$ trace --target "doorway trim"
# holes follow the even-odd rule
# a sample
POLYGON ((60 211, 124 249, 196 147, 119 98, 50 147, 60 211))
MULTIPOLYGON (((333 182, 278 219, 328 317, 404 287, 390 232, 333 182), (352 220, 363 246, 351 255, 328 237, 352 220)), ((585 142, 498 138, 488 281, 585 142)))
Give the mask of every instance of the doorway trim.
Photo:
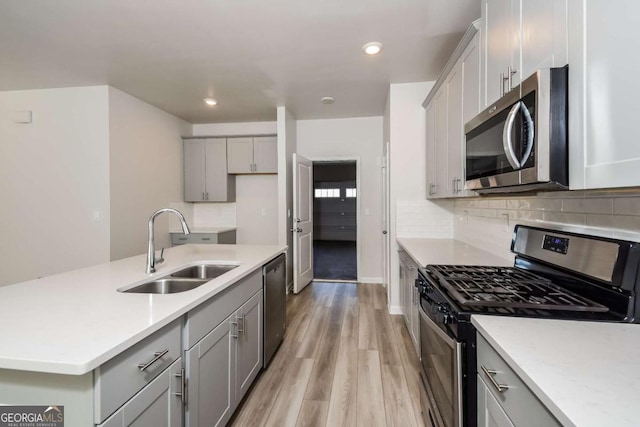
MULTIPOLYGON (((369 283, 366 278, 361 277, 361 257, 362 235, 362 225, 361 195, 360 166, 360 156, 322 156, 318 157, 310 156, 306 156, 313 164, 322 162, 341 163, 341 162, 348 163, 355 162, 356 166, 356 247, 356 259, 357 277, 356 281, 359 283, 369 283)), ((378 283, 375 279, 372 281, 378 283)), ((369 279, 370 283, 373 279, 369 279)))

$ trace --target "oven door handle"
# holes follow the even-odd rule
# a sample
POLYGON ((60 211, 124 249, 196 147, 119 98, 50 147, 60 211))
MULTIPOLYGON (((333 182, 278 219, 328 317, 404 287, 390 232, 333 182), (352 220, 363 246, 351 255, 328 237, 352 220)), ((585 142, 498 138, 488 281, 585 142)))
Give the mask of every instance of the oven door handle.
POLYGON ((451 337, 445 332, 425 313, 423 308, 420 306, 419 312, 421 316, 427 325, 431 329, 449 346, 454 349, 456 348, 457 341, 451 337))
POLYGON ((503 130, 503 148, 508 161, 514 170, 520 169, 521 165, 517 157, 513 146, 513 142, 511 136, 513 127, 518 110, 520 110, 522 103, 521 101, 517 101, 512 107, 507 117, 503 130))

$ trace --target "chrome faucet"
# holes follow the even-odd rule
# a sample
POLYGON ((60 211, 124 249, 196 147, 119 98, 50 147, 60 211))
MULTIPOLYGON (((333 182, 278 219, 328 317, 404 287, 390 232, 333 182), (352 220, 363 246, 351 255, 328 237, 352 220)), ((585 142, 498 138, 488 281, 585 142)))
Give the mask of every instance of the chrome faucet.
POLYGON ((160 259, 155 257, 154 232, 154 221, 157 216, 165 212, 170 212, 175 214, 179 218, 184 234, 186 235, 190 234, 190 230, 182 213, 172 208, 162 208, 153 213, 150 218, 148 224, 148 233, 149 237, 147 259, 146 272, 147 274, 154 273, 156 264, 163 262, 164 260, 161 253, 160 259))

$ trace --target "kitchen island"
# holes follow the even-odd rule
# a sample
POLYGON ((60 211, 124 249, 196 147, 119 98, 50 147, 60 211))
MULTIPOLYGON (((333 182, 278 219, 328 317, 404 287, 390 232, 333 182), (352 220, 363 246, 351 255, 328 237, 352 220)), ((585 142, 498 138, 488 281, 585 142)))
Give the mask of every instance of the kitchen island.
MULTIPOLYGON (((104 420, 104 416, 94 417, 91 391, 100 379, 99 368, 144 341, 177 330, 176 336, 180 346, 192 346, 191 337, 208 314, 201 314, 202 307, 231 292, 236 284, 241 287, 250 282, 251 292, 261 292, 261 266, 286 250, 284 246, 226 245, 185 245, 165 250, 165 260, 153 274, 145 274, 145 255, 138 256, 0 288, 0 336, 4 337, 0 350, 0 403, 15 404, 64 405, 67 425, 87 425, 88 415, 97 424, 104 420), (122 293, 117 290, 127 289, 156 278, 164 277, 187 266, 212 263, 237 264, 236 268, 192 290, 171 294, 122 293), (42 400, 47 391, 56 402, 42 400), (193 326, 187 329, 193 312, 193 326)), ((150 381, 158 372, 150 374, 151 368, 145 373, 150 381)), ((183 356, 182 349, 175 357, 183 356)))
MULTIPOLYGON (((564 426, 638 426, 637 398, 640 394, 640 365, 637 356, 640 352, 640 325, 630 324, 475 315, 471 319, 478 332, 491 346, 556 419, 564 426)), ((499 371, 495 379, 500 382, 499 371)))

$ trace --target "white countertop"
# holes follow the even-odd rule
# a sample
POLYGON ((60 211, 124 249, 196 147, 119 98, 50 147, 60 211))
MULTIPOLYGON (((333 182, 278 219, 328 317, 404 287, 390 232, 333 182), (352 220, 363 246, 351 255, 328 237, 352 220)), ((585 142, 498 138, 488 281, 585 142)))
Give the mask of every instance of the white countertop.
POLYGON ((79 375, 89 372, 129 347, 228 287, 285 250, 286 246, 229 245, 186 245, 165 249, 165 262, 159 265, 157 273, 145 275, 146 254, 78 270, 0 288, 0 368, 79 375), (224 263, 240 263, 238 267, 195 289, 185 292, 165 295, 122 293, 116 289, 142 283, 150 279, 162 277, 185 266, 218 261, 224 263))
MULTIPOLYGON (((236 230, 236 227, 189 227, 192 234, 193 233, 221 233, 236 230)), ((183 230, 180 228, 172 228, 169 233, 176 233, 183 234, 183 230)))
POLYGON ((484 265, 495 266, 513 266, 513 259, 502 258, 478 248, 456 240, 450 239, 401 238, 397 238, 397 242, 414 260, 418 265, 423 266, 430 264, 484 265))
POLYGON ((639 426, 640 410, 638 404, 640 393, 640 325, 626 324, 474 315, 471 322, 558 420, 565 426, 639 426))

